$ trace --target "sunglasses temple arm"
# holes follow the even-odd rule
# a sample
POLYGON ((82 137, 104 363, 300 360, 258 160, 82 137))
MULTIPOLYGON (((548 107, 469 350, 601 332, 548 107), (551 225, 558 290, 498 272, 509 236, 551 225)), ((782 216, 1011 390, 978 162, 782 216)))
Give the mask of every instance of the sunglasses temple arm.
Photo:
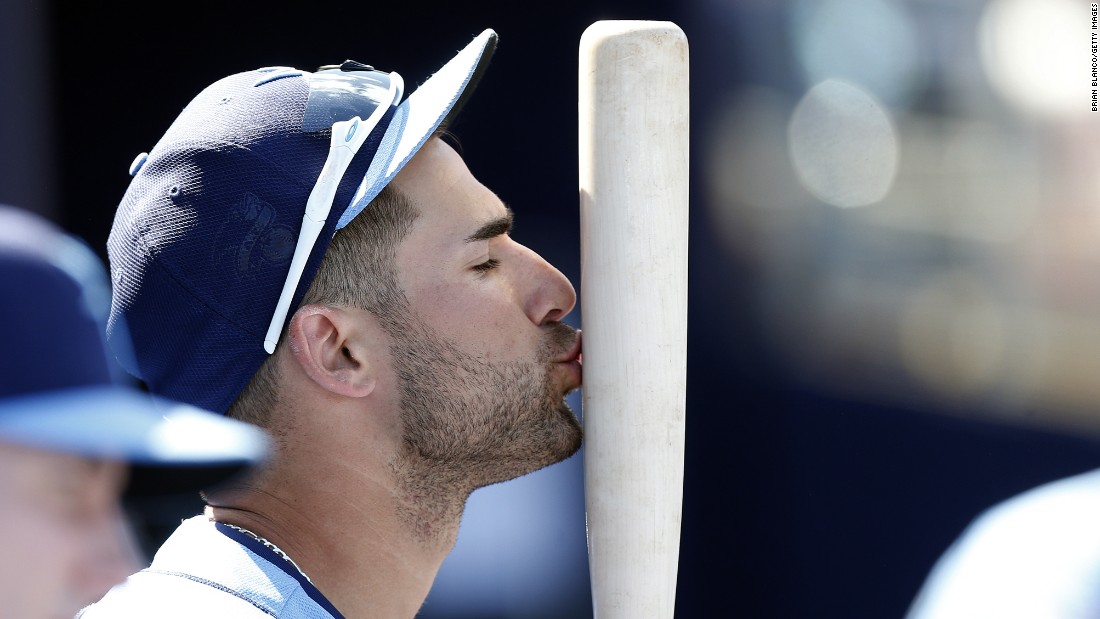
POLYGON ((264 349, 269 354, 273 354, 288 315, 290 304, 303 274, 305 266, 328 217, 338 187, 345 172, 368 131, 357 132, 361 121, 358 116, 350 120, 338 122, 333 125, 330 152, 316 184, 309 197, 295 250, 285 282, 264 340, 264 349))

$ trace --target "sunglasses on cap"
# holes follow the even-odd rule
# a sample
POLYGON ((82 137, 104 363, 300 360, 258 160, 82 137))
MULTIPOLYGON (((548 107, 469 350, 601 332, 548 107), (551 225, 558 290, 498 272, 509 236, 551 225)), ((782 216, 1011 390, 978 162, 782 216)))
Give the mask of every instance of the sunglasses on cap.
POLYGON ((403 79, 395 72, 385 73, 352 60, 339 65, 324 66, 308 77, 310 89, 302 125, 302 131, 311 132, 331 128, 331 135, 328 156, 307 201, 301 227, 288 273, 264 339, 266 353, 273 353, 287 318, 291 302, 310 256, 329 215, 341 180, 356 154, 387 111, 399 104, 403 93, 403 79))

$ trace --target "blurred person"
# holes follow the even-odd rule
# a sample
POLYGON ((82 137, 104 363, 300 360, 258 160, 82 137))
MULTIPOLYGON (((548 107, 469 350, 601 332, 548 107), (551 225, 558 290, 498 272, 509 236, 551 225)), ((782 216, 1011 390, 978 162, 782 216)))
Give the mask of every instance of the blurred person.
POLYGON ((0 281, 5 291, 5 302, 0 305, 0 327, 5 345, 0 360, 0 549, 0 617, 15 619, 59 619, 72 616, 83 606, 98 599, 136 567, 139 557, 120 502, 132 466, 143 468, 141 485, 148 491, 168 493, 210 485, 257 461, 265 453, 266 439, 252 427, 186 406, 152 399, 134 388, 113 383, 95 301, 102 300, 99 316, 106 314, 106 273, 92 250, 40 217, 12 207, 0 206, 0 281))
POLYGON ((1100 526, 1100 471, 1092 471, 1043 485, 1002 502, 979 516, 937 562, 909 610, 908 619, 1086 619, 1100 617, 1100 526))
POLYGON ((118 209, 108 245, 115 293, 108 338, 128 333, 137 353, 128 368, 155 392, 255 423, 274 437, 275 455, 261 471, 234 486, 206 494, 207 511, 184 522, 159 550, 150 568, 133 576, 84 613, 84 617, 414 617, 425 599, 442 562, 453 546, 467 497, 474 489, 516 477, 565 459, 577 451, 582 436, 579 422, 563 398, 581 383, 579 333, 561 322, 576 302, 574 288, 560 272, 509 236, 513 213, 470 173, 460 155, 439 136, 476 86, 496 46, 496 33, 486 29, 404 101, 402 76, 352 61, 311 72, 277 66, 231 75, 209 86, 188 105, 155 147, 132 164, 133 180, 118 209))

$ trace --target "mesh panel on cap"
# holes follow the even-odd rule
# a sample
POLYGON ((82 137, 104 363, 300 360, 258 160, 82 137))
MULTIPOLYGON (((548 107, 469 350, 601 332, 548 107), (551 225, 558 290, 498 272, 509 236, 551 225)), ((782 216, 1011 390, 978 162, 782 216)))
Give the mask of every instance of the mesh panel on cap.
MULTIPOLYGON (((264 360, 263 340, 292 258, 308 196, 328 155, 330 130, 303 133, 299 129, 309 89, 302 77, 279 79, 253 88, 256 72, 219 80, 192 101, 149 155, 147 162, 132 180, 120 206, 108 245, 116 287, 110 334, 125 325, 137 355, 127 369, 147 382, 153 392, 224 412, 264 360)), ((296 307, 316 272, 333 234, 334 226, 376 150, 391 111, 363 145, 340 184, 332 213, 307 263, 292 306, 296 307)))

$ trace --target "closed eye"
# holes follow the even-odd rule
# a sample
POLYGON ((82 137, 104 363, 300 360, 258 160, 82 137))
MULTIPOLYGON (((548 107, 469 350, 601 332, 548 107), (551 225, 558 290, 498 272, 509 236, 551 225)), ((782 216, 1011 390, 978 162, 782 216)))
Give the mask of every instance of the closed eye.
POLYGON ((490 258, 484 262, 476 265, 471 268, 475 271, 482 274, 494 269, 498 267, 500 263, 498 259, 490 258))

